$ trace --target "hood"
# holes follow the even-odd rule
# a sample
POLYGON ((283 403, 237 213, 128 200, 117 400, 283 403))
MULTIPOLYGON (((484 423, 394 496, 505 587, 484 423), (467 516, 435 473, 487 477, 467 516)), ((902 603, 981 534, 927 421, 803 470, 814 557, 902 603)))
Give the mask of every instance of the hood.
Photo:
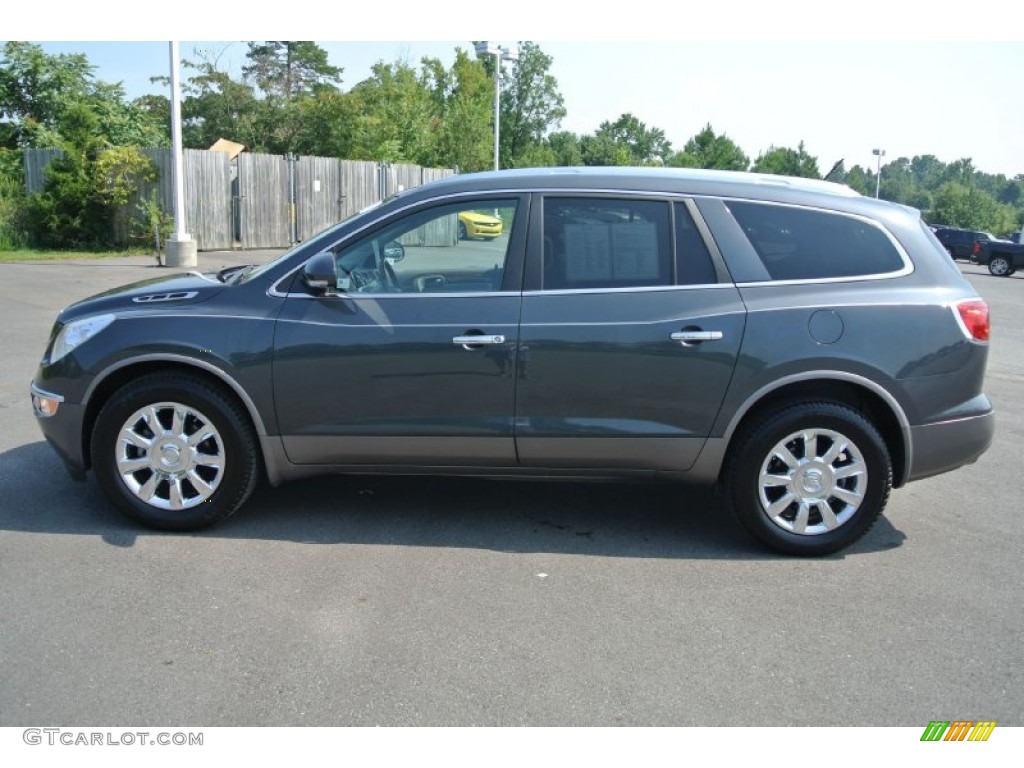
POLYGON ((79 301, 65 308, 60 314, 59 321, 65 323, 84 316, 108 312, 143 311, 148 308, 156 310, 173 307, 177 310, 187 305, 202 303, 225 289, 226 284, 220 282, 213 274, 205 275, 193 272, 159 277, 115 288, 79 301))

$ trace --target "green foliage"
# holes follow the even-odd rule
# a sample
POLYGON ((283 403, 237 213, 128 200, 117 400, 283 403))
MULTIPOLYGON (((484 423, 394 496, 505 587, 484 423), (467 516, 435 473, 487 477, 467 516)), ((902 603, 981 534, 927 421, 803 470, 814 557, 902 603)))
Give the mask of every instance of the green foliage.
POLYGON ((942 185, 935 195, 933 205, 928 214, 929 223, 940 223, 991 232, 1001 236, 1015 230, 1019 223, 1019 212, 1010 206, 997 202, 991 195, 973 186, 966 186, 958 182, 950 181, 942 185))
POLYGON ((129 236, 132 242, 145 245, 152 243, 159 248, 156 242, 163 243, 174 230, 174 219, 172 215, 164 210, 159 201, 157 192, 154 188, 148 197, 140 199, 135 207, 135 215, 131 221, 129 236))
POLYGON ((371 77, 355 86, 350 93, 361 102, 362 112, 356 124, 352 159, 374 159, 395 162, 419 163, 420 158, 433 157, 436 138, 437 107, 428 72, 418 73, 409 63, 401 62, 390 64, 379 62, 373 66, 371 77))
POLYGON ((99 200, 107 206, 116 207, 127 205, 142 182, 152 182, 158 179, 158 170, 151 160, 134 147, 116 147, 102 152, 93 163, 92 169, 95 193, 99 200))
POLYGON ((183 84, 182 117, 183 142, 185 146, 206 149, 220 138, 225 138, 244 144, 252 151, 265 151, 264 136, 258 121, 259 103, 251 86, 236 81, 225 72, 218 70, 215 62, 203 61, 185 61, 183 66, 196 72, 183 84))
POLYGON ((330 64, 325 50, 312 41, 266 41, 261 44, 248 42, 247 65, 243 67, 243 76, 246 80, 256 84, 260 90, 270 98, 289 101, 304 95, 311 95, 315 92, 336 92, 341 80, 343 69, 330 64))
MULTIPOLYGON (((532 165, 531 158, 537 159, 546 155, 536 153, 546 134, 566 116, 563 97, 558 88, 557 79, 549 73, 554 58, 543 52, 535 42, 523 41, 519 43, 519 58, 514 64, 503 66, 501 79, 500 128, 500 167, 521 167, 532 165)), ((484 65, 493 78, 493 56, 484 65)))
POLYGON ((552 133, 545 139, 544 146, 550 153, 552 159, 551 166, 581 166, 585 165, 581 149, 581 137, 571 132, 562 131, 552 133))
POLYGON ((124 147, 97 152, 92 148, 84 148, 65 142, 62 157, 55 159, 46 170, 44 188, 29 197, 27 208, 34 244, 50 248, 101 248, 110 246, 114 236, 113 225, 119 210, 128 204, 141 182, 156 180, 156 170, 151 161, 134 148, 124 147))
POLYGON ((750 162, 748 157, 726 134, 716 135, 709 122, 704 129, 689 140, 682 151, 671 156, 668 162, 669 166, 744 171, 748 169, 750 162))
POLYGON ((438 60, 424 60, 423 66, 427 76, 427 83, 432 87, 436 114, 437 134, 432 154, 425 156, 422 165, 456 167, 465 172, 484 170, 493 167, 492 101, 493 97, 492 83, 481 64, 461 49, 457 49, 455 62, 447 73, 438 60))
POLYGON ((61 140, 70 140, 79 146, 85 146, 83 131, 88 131, 88 140, 106 145, 165 146, 169 144, 168 127, 154 113, 126 101, 122 85, 97 81, 85 56, 80 54, 46 55, 38 44, 22 42, 6 42, 3 47, 0 62, 0 120, 4 121, 0 136, 0 147, 46 147, 58 145, 61 140))
POLYGON ((28 236, 25 206, 26 199, 22 169, 22 152, 0 148, 0 251, 7 251, 25 246, 28 242, 28 236))
POLYGON ((614 122, 603 121, 593 136, 582 137, 580 149, 584 163, 588 165, 628 165, 632 166, 651 165, 664 165, 671 154, 671 144, 666 138, 663 130, 658 128, 649 128, 632 114, 624 113, 614 122))
POLYGON ((786 147, 777 147, 771 146, 768 151, 763 153, 756 159, 752 168, 754 172, 818 179, 822 178, 817 165, 817 158, 807 154, 802 140, 796 150, 786 147))

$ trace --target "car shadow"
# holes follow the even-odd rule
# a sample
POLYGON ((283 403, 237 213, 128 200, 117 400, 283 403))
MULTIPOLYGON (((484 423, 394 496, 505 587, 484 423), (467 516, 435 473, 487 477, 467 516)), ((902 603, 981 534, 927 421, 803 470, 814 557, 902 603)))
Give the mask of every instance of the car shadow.
MULTIPOLYGON (((471 548, 505 552, 593 555, 602 557, 747 560, 788 559, 759 546, 734 520, 723 500, 708 488, 665 483, 543 481, 436 477, 402 477, 335 475, 297 481, 275 488, 262 484, 238 514, 215 527, 196 533, 153 532, 126 518, 110 505, 92 476, 86 483, 73 482, 47 443, 39 441, 0 454, 0 531, 97 536, 114 547, 131 547, 143 536, 275 540, 322 545, 361 544, 443 548, 471 548)), ((863 540, 826 560, 900 547, 906 537, 883 516, 863 540)))

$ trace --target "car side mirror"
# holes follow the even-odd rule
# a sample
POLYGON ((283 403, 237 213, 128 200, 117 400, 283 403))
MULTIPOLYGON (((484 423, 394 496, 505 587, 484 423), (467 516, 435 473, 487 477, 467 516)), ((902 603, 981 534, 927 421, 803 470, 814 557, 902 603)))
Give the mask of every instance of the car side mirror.
POLYGON ((383 255, 386 261, 393 264, 402 261, 405 257, 405 251, 404 246, 397 241, 390 241, 384 246, 383 255))
POLYGON ((309 289, 316 295, 325 295, 337 291, 338 281, 337 265, 332 251, 321 251, 308 260, 302 269, 302 279, 309 289))

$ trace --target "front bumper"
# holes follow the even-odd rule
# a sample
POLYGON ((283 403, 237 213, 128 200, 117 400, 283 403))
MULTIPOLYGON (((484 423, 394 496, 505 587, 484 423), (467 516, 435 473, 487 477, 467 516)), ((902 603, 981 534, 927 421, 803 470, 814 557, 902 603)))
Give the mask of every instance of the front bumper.
POLYGON ((84 455, 82 431, 85 413, 85 406, 67 403, 62 396, 41 389, 33 382, 31 386, 33 409, 44 437, 61 458, 72 477, 76 480, 84 480, 87 463, 84 455))
POLYGON ((995 427, 994 413, 990 409, 986 413, 925 425, 910 427, 912 444, 911 465, 907 480, 914 481, 949 471, 973 462, 987 450, 993 439, 995 427))

